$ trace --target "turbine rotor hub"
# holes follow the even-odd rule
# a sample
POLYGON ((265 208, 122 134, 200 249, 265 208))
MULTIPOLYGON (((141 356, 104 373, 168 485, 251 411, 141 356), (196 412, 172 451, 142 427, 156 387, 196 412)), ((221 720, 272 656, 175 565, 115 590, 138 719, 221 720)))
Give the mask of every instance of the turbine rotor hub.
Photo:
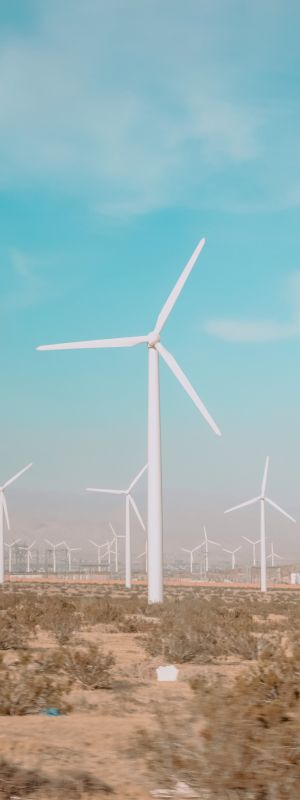
POLYGON ((155 331, 151 331, 148 336, 148 347, 155 347, 156 344, 160 341, 160 337, 159 333, 155 331))

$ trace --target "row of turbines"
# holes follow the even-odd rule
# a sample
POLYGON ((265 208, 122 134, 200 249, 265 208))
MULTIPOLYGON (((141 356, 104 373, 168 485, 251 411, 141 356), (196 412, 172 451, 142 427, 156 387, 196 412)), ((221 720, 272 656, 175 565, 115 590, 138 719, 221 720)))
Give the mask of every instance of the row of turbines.
MULTIPOLYGON (((163 531, 160 404, 159 362, 161 358, 165 362, 215 434, 220 437, 221 432, 205 405, 172 355, 161 343, 162 331, 205 244, 205 239, 201 239, 158 315, 154 328, 146 335, 42 345, 36 349, 45 351, 58 350, 117 348, 132 347, 142 344, 147 346, 148 354, 148 459, 146 464, 127 489, 87 489, 91 491, 123 495, 125 499, 125 555, 126 587, 131 588, 131 555, 130 508, 133 509, 143 529, 145 525, 132 494, 132 490, 142 475, 147 469, 148 477, 148 498, 147 551, 148 581, 148 603, 159 603, 163 601, 163 531)), ((261 552, 261 590, 266 592, 265 506, 266 502, 273 506, 290 519, 296 521, 265 495, 268 465, 267 459, 261 492, 259 496, 228 510, 228 512, 260 501, 261 513, 261 530, 260 534, 261 552)), ((4 581, 3 522, 5 517, 8 524, 7 508, 4 493, 4 489, 31 466, 30 464, 0 487, 1 509, 0 582, 4 581)))

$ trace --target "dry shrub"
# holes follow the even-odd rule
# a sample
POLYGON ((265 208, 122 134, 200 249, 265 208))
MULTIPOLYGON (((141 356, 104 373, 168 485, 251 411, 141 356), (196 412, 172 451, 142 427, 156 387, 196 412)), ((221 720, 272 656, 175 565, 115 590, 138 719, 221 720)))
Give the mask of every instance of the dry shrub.
POLYGON ((84 645, 77 648, 64 646, 55 650, 50 650, 32 656, 35 674, 50 676, 55 676, 66 677, 71 685, 76 681, 84 688, 92 689, 111 688, 112 683, 111 676, 111 669, 115 662, 115 660, 111 653, 104 654, 98 646, 94 644, 86 642, 84 645))
POLYGON ((137 743, 156 782, 164 782, 171 787, 178 781, 183 780, 212 800, 300 800, 300 732, 299 725, 300 703, 300 658, 298 653, 291 659, 277 655, 276 663, 261 662, 257 668, 238 677, 232 686, 214 679, 209 682, 201 675, 191 683, 195 695, 185 717, 179 716, 177 710, 169 709, 156 717, 157 729, 154 733, 140 731, 137 743))
POLYGON ((17 663, 8 667, 1 663, 0 676, 0 715, 22 715, 35 713, 48 707, 55 707, 64 713, 71 709, 64 698, 71 688, 71 682, 68 678, 49 674, 37 668, 36 663, 30 661, 30 656, 23 656, 17 663))
POLYGON ((81 619, 74 603, 58 595, 58 596, 44 598, 43 608, 43 612, 39 620, 39 624, 41 628, 53 634, 61 646, 69 641, 73 633, 81 627, 81 619))
POLYGON ((170 601, 166 603, 162 610, 159 624, 153 626, 151 634, 144 642, 146 649, 154 656, 160 655, 169 661, 180 663, 191 661, 206 663, 220 657, 235 656, 246 660, 256 658, 257 654, 257 641, 252 635, 253 622, 252 617, 246 608, 236 609, 229 609, 214 600, 203 602, 202 598, 188 598, 180 600, 170 601))
POLYGON ((10 610, 9 612, 0 613, 0 650, 20 649, 26 647, 26 641, 28 638, 28 634, 24 626, 20 622, 15 612, 10 610))
POLYGON ((33 795, 37 798, 54 797, 66 797, 79 798, 84 795, 92 793, 100 796, 109 794, 113 791, 111 787, 88 773, 84 772, 76 772, 69 775, 50 777, 36 770, 31 770, 25 769, 15 764, 10 763, 4 759, 0 759, 0 796, 1 800, 11 800, 12 797, 25 798, 33 795))

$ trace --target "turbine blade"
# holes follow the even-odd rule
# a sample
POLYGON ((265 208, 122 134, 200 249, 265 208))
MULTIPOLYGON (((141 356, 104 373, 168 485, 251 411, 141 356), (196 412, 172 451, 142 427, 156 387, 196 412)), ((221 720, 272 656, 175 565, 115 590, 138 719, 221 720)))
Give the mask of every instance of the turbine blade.
POLYGON ((128 489, 128 492, 130 492, 133 487, 139 480, 146 470, 148 466, 147 462, 143 468, 142 468, 138 474, 134 479, 130 485, 128 489))
POLYGON ((89 542, 95 546, 95 547, 99 548, 102 546, 98 544, 93 540, 89 539, 89 542))
POLYGON ((266 502, 267 502, 286 517, 293 522, 296 523, 296 521, 293 517, 283 510, 280 506, 270 499, 269 498, 265 498, 266 502))
POLYGON ((43 345, 38 346, 36 349, 41 351, 50 350, 60 350, 83 349, 113 348, 134 346, 148 341, 148 336, 138 336, 136 337, 125 337, 108 339, 104 339, 73 342, 57 344, 43 345))
POLYGON ((89 487, 85 489, 87 490, 85 491, 92 492, 101 493, 118 494, 116 495, 126 494, 126 492, 125 490, 113 489, 107 489, 93 488, 89 487))
POLYGON ((160 342, 156 344, 156 348, 168 366, 194 403, 204 418, 216 434, 216 435, 221 436, 221 432, 202 401, 181 369, 174 358, 160 342))
POLYGON ((117 535, 113 526, 111 523, 112 522, 109 522, 109 526, 115 538, 117 538, 117 535))
POLYGON ((189 553, 190 555, 191 551, 183 547, 180 548, 180 549, 185 552, 189 553))
POLYGON ((5 519, 6 519, 7 529, 10 530, 10 525, 8 511, 6 500, 4 493, 3 492, 1 493, 2 497, 2 503, 5 519))
POLYGON ((135 501, 131 495, 129 493, 129 500, 131 504, 142 527, 144 531, 146 530, 145 525, 142 518, 135 501))
POLYGON ((267 456, 266 460, 265 465, 262 483, 261 492, 261 493, 264 498, 266 487, 267 479, 269 464, 269 456, 267 456))
POLYGON ((220 543, 218 543, 213 540, 207 539, 207 542, 216 546, 221 546, 220 543))
POLYGON ((183 270, 173 289, 167 299, 158 316, 155 327, 156 332, 160 333, 185 284, 205 243, 205 239, 202 238, 193 253, 183 270))
POLYGON ((29 464, 17 473, 7 481, 3 484, 2 488, 4 489, 11 484, 26 471, 32 466, 32 463, 29 463, 29 464))
POLYGON ((226 514, 244 507, 254 504, 262 498, 259 496, 235 506, 228 509, 224 512, 226 514))
POLYGON ((254 542, 247 537, 243 535, 242 534, 242 538, 249 543, 253 545, 257 543, 258 542, 254 542))

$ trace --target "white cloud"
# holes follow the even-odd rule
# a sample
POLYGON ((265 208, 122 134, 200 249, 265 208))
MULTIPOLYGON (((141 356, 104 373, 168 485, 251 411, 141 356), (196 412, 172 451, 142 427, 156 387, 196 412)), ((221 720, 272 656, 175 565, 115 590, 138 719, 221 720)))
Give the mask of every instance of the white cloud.
POLYGON ((204 328, 206 332, 223 341, 239 343, 259 343, 276 341, 300 337, 300 271, 291 275, 287 283, 287 295, 292 307, 292 311, 290 315, 290 319, 285 322, 280 322, 271 320, 253 321, 238 319, 217 319, 206 322, 204 328))
MULTIPOLYGON (((187 204, 196 207, 252 207, 245 195, 246 173, 233 185, 235 170, 257 165, 254 205, 274 203, 273 171, 264 133, 271 118, 272 131, 278 130, 278 114, 259 99, 259 83, 265 67, 269 70, 277 58, 277 31, 286 11, 280 0, 262 12, 259 0, 245 5, 241 16, 234 1, 189 0, 188 9, 176 0, 144 2, 137 0, 111 0, 107 3, 96 0, 53 0, 49 3, 34 2, 35 22, 32 32, 2 32, 0 92, 1 185, 45 185, 86 195, 92 207, 105 214, 132 215, 171 205, 187 204), (255 50, 252 43, 251 31, 255 33, 255 50), (225 179, 227 169, 233 170, 229 178, 225 179)), ((280 202, 298 202, 297 176, 293 163, 289 171, 294 180, 286 187, 286 171, 282 169, 280 202)), ((298 148, 297 124, 287 126, 295 139, 289 142, 289 154, 298 148)))
POLYGON ((49 289, 40 273, 40 268, 42 263, 40 259, 32 256, 22 250, 15 248, 11 248, 7 255, 1 257, 5 264, 2 268, 2 275, 5 280, 5 287, 1 290, 0 304, 0 308, 3 313, 18 309, 22 309, 28 308, 40 302, 43 297, 49 296, 49 289))

